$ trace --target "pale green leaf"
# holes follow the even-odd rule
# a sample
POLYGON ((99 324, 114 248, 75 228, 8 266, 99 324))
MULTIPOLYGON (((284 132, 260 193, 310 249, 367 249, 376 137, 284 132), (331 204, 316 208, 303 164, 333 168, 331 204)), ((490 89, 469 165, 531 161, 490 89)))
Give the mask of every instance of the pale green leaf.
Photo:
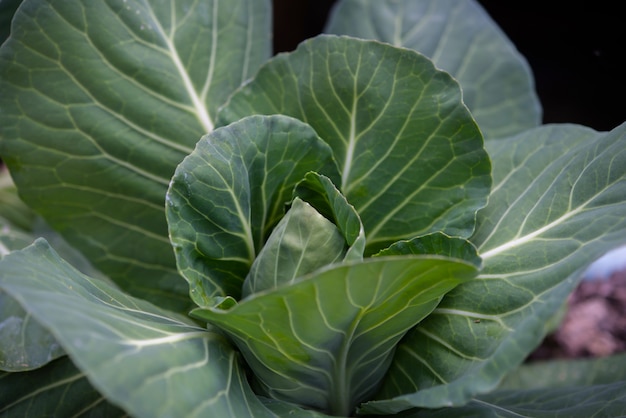
POLYGON ((25 0, 15 16, 12 35, 0 52, 0 154, 9 167, 24 201, 38 212, 73 245, 81 250, 95 265, 132 294, 178 309, 187 308, 187 286, 177 273, 164 215, 164 197, 174 168, 193 148, 198 139, 213 128, 216 110, 234 89, 251 76, 270 53, 270 2, 266 0, 231 0, 227 2, 184 0, 173 2, 129 0, 85 1, 77 0, 25 0))
POLYGON ((284 214, 285 205, 291 201, 293 187, 310 171, 320 171, 337 180, 337 168, 330 149, 308 125, 289 117, 277 115, 273 116, 253 116, 216 130, 199 141, 194 151, 177 168, 167 195, 166 213, 179 269, 190 284, 192 299, 200 306, 213 306, 213 297, 228 295, 239 299, 243 282, 254 260, 274 226, 284 214))
POLYGON ((273 231, 252 265, 249 273, 243 283, 242 297, 290 283, 299 277, 312 272, 321 267, 342 261, 347 253, 347 243, 337 227, 310 205, 299 198, 295 198, 288 212, 280 221, 273 231))
POLYGON ((66 263, 42 239, 23 250, 14 252, 0 260, 0 287, 18 301, 38 321, 52 332, 76 365, 104 397, 136 417, 272 416, 250 390, 236 353, 221 335, 199 327, 189 319, 163 310, 142 300, 131 297, 102 282, 83 275, 66 263))
POLYGON ((27 312, 21 307, 17 301, 0 289, 0 370, 15 372, 35 369, 64 354, 64 352, 53 336, 44 328, 27 312))
MULTIPOLYGON (((64 353, 53 337, 34 320, 11 296, 0 290, 0 370, 13 371, 30 370, 41 366, 64 353)), ((6 171, 0 169, 0 214, 16 222, 19 226, 0 216, 0 260, 12 251, 19 250, 31 244, 34 239, 33 234, 21 228, 31 228, 33 223, 34 215, 19 199, 16 194, 6 171)))
POLYGON ((498 386, 498 390, 549 388, 575 386, 588 386, 613 383, 620 381, 626 382, 626 353, 620 353, 611 356, 594 358, 574 359, 565 359, 545 361, 537 361, 523 365, 507 376, 498 386))
POLYGON ((349 247, 345 256, 344 260, 349 261, 353 261, 362 260, 365 246, 365 238, 364 229, 358 214, 352 205, 350 205, 346 199, 328 177, 316 173, 312 172, 306 175, 304 180, 297 184, 293 194, 299 197, 312 205, 322 214, 328 219, 332 220, 334 224, 338 227, 349 247))
MULTIPOLYGON (((9 371, 18 371, 35 369, 62 355, 63 351, 52 335, 37 322, 22 308, 20 304, 4 291, 0 290, 0 370, 9 371)), ((22 230, 0 217, 0 259, 14 251, 19 250, 31 244, 35 237, 30 233, 22 230)), ((7 191, 0 188, 0 195, 7 191)), ((0 277, 6 273, 0 272, 0 277)), ((22 205, 17 205, 18 209, 22 205)))
POLYGON ((475 246, 470 242, 462 238, 454 237, 450 237, 442 233, 434 233, 427 235, 414 238, 410 240, 396 242, 388 248, 381 251, 374 256, 397 256, 413 254, 429 255, 438 255, 450 258, 454 258, 466 261, 480 269, 482 265, 482 261, 475 246))
POLYGON ((438 308, 409 335, 400 345, 379 399, 398 398, 373 403, 363 412, 399 410, 413 406, 434 407, 463 404, 476 395, 493 390, 501 379, 518 365, 543 339, 546 325, 559 309, 580 279, 581 274, 587 266, 605 252, 626 242, 626 123, 608 133, 598 133, 586 128, 568 125, 545 126, 505 140, 489 141, 487 145, 494 162, 494 189, 487 207, 479 212, 476 233, 472 240, 478 247, 485 267, 477 279, 460 286, 446 296, 438 308))
POLYGON ((287 114, 310 124, 331 147, 340 167, 342 178, 338 188, 361 216, 367 238, 369 254, 396 241, 441 230, 451 235, 468 236, 473 232, 476 210, 485 204, 491 182, 489 159, 482 145, 482 136, 462 100, 459 86, 448 74, 436 69, 430 60, 415 52, 372 41, 325 35, 304 42, 292 53, 278 55, 263 66, 253 79, 234 94, 219 114, 218 123, 224 125, 251 114, 287 114))
POLYGON ((86 376, 72 364, 68 357, 63 357, 38 370, 28 372, 12 373, 0 373, 0 417, 95 417, 129 417, 125 412, 107 401, 89 382, 86 376))
POLYGON ((308 409, 303 409, 292 404, 273 399, 260 397, 260 398, 264 405, 279 417, 315 418, 329 418, 329 416, 320 412, 308 409))
POLYGON ((341 264, 319 270, 287 286, 252 295, 226 311, 219 309, 195 309, 191 314, 223 329, 233 340, 254 372, 259 389, 273 397, 338 415, 349 415, 359 403, 369 398, 376 390, 392 358, 396 344, 408 330, 428 315, 437 305, 444 294, 463 281, 478 273, 475 267, 462 261, 430 256, 407 256, 403 257, 379 257, 361 262, 341 264))
MULTIPOLYGON (((5 235, 5 228, 15 229, 16 228, 26 232, 32 229, 34 220, 36 215, 32 210, 21 201, 17 194, 17 190, 11 178, 10 174, 4 165, 0 165, 0 217, 3 221, 2 234, 5 235)), ((0 251, 1 256, 2 250, 0 251)))
MULTIPOLYGON (((0 370, 13 371, 31 370, 37 368, 62 355, 63 351, 52 335, 35 320, 11 296, 0 290, 0 370)), ((101 277, 84 257, 65 242, 59 235, 55 233, 18 198, 16 191, 6 170, 0 170, 0 219, 0 259, 13 251, 19 250, 31 244, 37 236, 43 236, 54 241, 53 246, 83 272, 96 273, 97 277, 101 277)))
POLYGON ((626 415, 626 381, 612 384, 581 387, 555 388, 546 388, 530 390, 499 391, 474 399, 464 406, 459 408, 449 408, 434 410, 422 410, 414 413, 400 414, 399 417, 408 418, 533 418, 609 418, 622 417, 626 415))
POLYGON ((537 126, 541 123, 541 106, 534 88, 534 82, 531 70, 525 59, 476 0, 340 0, 332 13, 325 32, 378 40, 398 46, 414 49, 432 59, 437 67, 447 71, 458 80, 463 90, 463 98, 479 125, 486 138, 507 137, 537 126))

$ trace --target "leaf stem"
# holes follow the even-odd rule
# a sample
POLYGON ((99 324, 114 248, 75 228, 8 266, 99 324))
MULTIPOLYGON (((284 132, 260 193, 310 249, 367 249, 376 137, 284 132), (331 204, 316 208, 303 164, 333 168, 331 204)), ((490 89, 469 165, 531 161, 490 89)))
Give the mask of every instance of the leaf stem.
POLYGON ((347 416, 352 412, 353 405, 351 405, 350 386, 351 382, 347 378, 347 362, 352 339, 363 314, 363 308, 352 322, 350 326, 346 331, 343 343, 338 352, 338 360, 335 366, 332 374, 333 380, 331 384, 330 403, 330 415, 347 416))

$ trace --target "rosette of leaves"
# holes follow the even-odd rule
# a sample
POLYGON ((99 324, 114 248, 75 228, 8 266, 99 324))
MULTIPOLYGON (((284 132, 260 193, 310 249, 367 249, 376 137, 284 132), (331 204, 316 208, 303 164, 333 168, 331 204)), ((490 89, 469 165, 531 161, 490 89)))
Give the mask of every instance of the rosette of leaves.
MULTIPOLYGON (((221 329, 232 339, 253 371, 257 390, 267 396, 339 415, 351 414, 357 405, 375 393, 392 360, 397 342, 437 306, 444 294, 463 281, 476 276, 480 262, 470 242, 437 233, 437 239, 464 243, 447 252, 439 252, 426 245, 416 252, 398 249, 364 260, 368 231, 361 221, 360 213, 337 188, 348 169, 339 169, 334 151, 309 125, 287 116, 247 116, 204 137, 177 169, 168 191, 166 212, 180 270, 189 281, 193 300, 200 306, 190 314, 221 329)), ((440 137, 430 150, 454 148, 458 139, 476 142, 475 150, 459 157, 452 154, 441 165, 467 167, 483 166, 485 192, 489 186, 489 161, 480 144, 481 135, 466 112, 466 128, 458 125, 459 136, 447 139, 440 137)), ((382 193, 405 196, 403 205, 419 204, 419 198, 411 203, 411 194, 419 195, 395 179, 396 175, 382 176, 374 170, 358 179, 364 188, 375 182, 382 193)), ((400 131, 388 139, 369 142, 393 154, 398 143, 413 141, 415 153, 427 146, 428 137, 409 135, 404 139, 400 131)), ((396 155, 392 167, 381 167, 382 172, 424 172, 413 154, 396 155)), ((339 45, 343 48, 391 48, 370 42, 330 37, 312 41, 339 45)), ((385 220, 392 229, 402 230, 394 222, 405 224, 406 235, 398 232, 395 239, 409 238, 421 228, 418 221, 389 217, 385 220)), ((434 77, 440 73, 422 57, 411 52, 409 63, 423 68, 412 77, 434 77)), ((352 172, 365 172, 357 157, 368 150, 352 143, 354 158, 352 172)), ((464 198, 460 204, 472 211, 485 200, 486 193, 474 200, 464 198)), ((296 62, 307 55, 300 50, 287 58, 296 62)), ((440 166, 423 178, 427 189, 430 177, 440 174, 440 166)), ((455 180, 447 183, 451 189, 464 185, 455 180)), ((433 218, 428 211, 414 217, 423 222, 422 216, 433 218)), ((449 77, 447 89, 457 88, 449 77)), ((449 104, 463 109, 460 100, 449 104)), ((396 65, 395 60, 383 64, 396 65)))

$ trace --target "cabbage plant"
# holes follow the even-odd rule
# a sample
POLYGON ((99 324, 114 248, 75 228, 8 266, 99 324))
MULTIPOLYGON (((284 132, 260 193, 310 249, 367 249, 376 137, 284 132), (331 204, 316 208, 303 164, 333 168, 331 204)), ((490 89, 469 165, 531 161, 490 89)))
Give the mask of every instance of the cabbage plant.
POLYGON ((220 417, 400 415, 413 417, 614 416, 626 414, 625 357, 586 363, 551 362, 533 370, 522 363, 558 321, 559 311, 589 264, 609 250, 626 242, 626 124, 604 133, 573 124, 541 125, 541 110, 528 64, 482 8, 472 0, 339 0, 323 34, 303 42, 294 51, 271 56, 270 0, 103 0, 24 0, 13 17, 10 35, 0 49, 0 155, 8 167, 0 193, 0 411, 3 416, 53 416, 220 417))

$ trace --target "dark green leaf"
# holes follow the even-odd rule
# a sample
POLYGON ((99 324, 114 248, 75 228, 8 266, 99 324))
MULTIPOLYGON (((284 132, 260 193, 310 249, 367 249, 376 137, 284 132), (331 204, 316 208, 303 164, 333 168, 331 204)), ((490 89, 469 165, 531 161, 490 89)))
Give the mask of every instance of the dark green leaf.
POLYGON ((258 384, 263 392, 273 397, 338 415, 346 415, 375 392, 392 358, 396 344, 409 329, 428 315, 437 305, 444 294, 461 282, 474 276, 478 272, 474 266, 457 260, 428 256, 408 256, 404 257, 379 257, 361 262, 336 265, 320 270, 293 283, 270 291, 255 294, 228 310, 197 308, 191 315, 222 328, 235 342, 255 374, 258 384))
POLYGON ((4 219, 2 232, 5 236, 5 228, 11 227, 11 229, 18 229, 26 232, 32 229, 36 214, 30 208, 24 204, 18 196, 17 191, 8 171, 5 166, 0 165, 0 219, 4 219))
POLYGON ((482 260, 478 255, 476 247, 470 242, 464 239, 455 237, 450 237, 442 233, 435 233, 405 241, 400 241, 395 243, 390 247, 379 252, 375 256, 383 256, 406 255, 410 254, 419 255, 436 255, 463 260, 473 264, 476 268, 480 269, 482 265, 482 260))
POLYGON ((239 299, 243 282, 254 260, 274 226, 284 214, 285 205, 291 201, 293 187, 310 171, 320 171, 337 180, 337 168, 330 149, 307 124, 285 116, 253 116, 216 130, 199 141, 194 151, 177 168, 167 195, 167 215, 172 243, 175 249, 179 269, 190 284, 192 298, 200 306, 213 306, 213 297, 229 295, 239 299))
POLYGON ((67 357, 63 357, 38 370, 29 372, 11 373, 0 373, 0 416, 7 417, 129 417, 126 413, 110 403, 90 384, 85 375, 77 369, 67 357))
POLYGON ((477 279, 460 286, 448 294, 432 315, 407 336, 398 349, 380 399, 397 398, 373 403, 362 412, 402 410, 412 406, 435 407, 464 404, 476 395, 493 390, 502 378, 518 366, 542 340, 549 322, 577 284, 586 267, 605 252, 626 242, 626 123, 608 133, 598 133, 586 128, 568 125, 545 126, 505 140, 489 141, 487 145, 494 162, 494 189, 487 207, 479 212, 476 233, 472 240, 478 247, 485 267, 477 279))
POLYGON ((252 265, 250 271, 243 284, 242 296, 245 297, 254 293, 275 288, 292 282, 298 278, 317 269, 343 260, 347 251, 347 243, 337 227, 307 203, 296 197, 286 215, 280 220, 252 265))
POLYGON ((335 186, 330 179, 317 173, 307 173, 304 180, 297 184, 293 194, 299 197, 313 206, 328 219, 332 220, 342 234, 349 248, 345 256, 345 261, 358 260, 362 260, 365 246, 365 238, 364 229, 359 216, 353 206, 349 204, 347 200, 335 186))
POLYGON ((9 371, 19 371, 35 369, 64 354, 64 352, 53 336, 23 309, 16 300, 0 289, 0 370, 9 371))
POLYGON ((539 361, 523 365, 507 376, 498 386, 498 390, 548 388, 574 386, 587 386, 614 383, 620 381, 626 381, 626 352, 606 357, 566 360, 539 361))
POLYGON ((174 168, 193 148, 198 139, 213 128, 216 110, 234 89, 247 79, 270 54, 270 2, 266 0, 231 0, 227 2, 184 0, 169 2, 130 0, 85 1, 79 0, 25 0, 14 18, 12 35, 0 52, 0 154, 10 169, 24 201, 38 212, 75 247, 80 249, 97 267, 131 293, 177 310, 188 307, 187 286, 177 273, 164 215, 164 197, 174 168))
POLYGON ((585 418, 604 417, 608 418, 623 417, 626 413, 626 381, 612 384, 582 387, 556 388, 547 388, 531 390, 500 391, 480 397, 459 408, 448 408, 436 410, 422 410, 414 413, 400 414, 401 418, 446 418, 450 417, 461 418, 585 418))
POLYGON ((278 55, 261 68, 253 80, 235 93, 219 114, 218 124, 224 125, 251 114, 284 114, 295 117, 311 125, 332 148, 343 178, 337 186, 362 217, 370 254, 396 241, 441 230, 451 235, 468 236, 473 232, 476 210, 485 204, 491 183, 489 158, 483 148, 481 134, 464 104, 458 83, 447 74, 436 69, 430 60, 413 51, 376 42, 326 35, 305 41, 292 53, 278 55))
POLYGON ((131 297, 100 281, 88 278, 67 264, 41 239, 25 249, 13 252, 0 260, 0 288, 10 294, 41 324, 52 332, 76 365, 106 399, 120 406, 135 417, 272 416, 250 389, 236 353, 219 333, 199 327, 189 319, 158 308, 145 301, 131 297))
POLYGON ((520 133, 541 124, 541 106, 534 88, 534 82, 531 70, 525 59, 476 0, 340 0, 330 17, 325 32, 383 41, 399 47, 411 48, 431 58, 437 67, 447 71, 458 80, 463 89, 463 99, 476 119, 486 138, 500 138, 520 133))

